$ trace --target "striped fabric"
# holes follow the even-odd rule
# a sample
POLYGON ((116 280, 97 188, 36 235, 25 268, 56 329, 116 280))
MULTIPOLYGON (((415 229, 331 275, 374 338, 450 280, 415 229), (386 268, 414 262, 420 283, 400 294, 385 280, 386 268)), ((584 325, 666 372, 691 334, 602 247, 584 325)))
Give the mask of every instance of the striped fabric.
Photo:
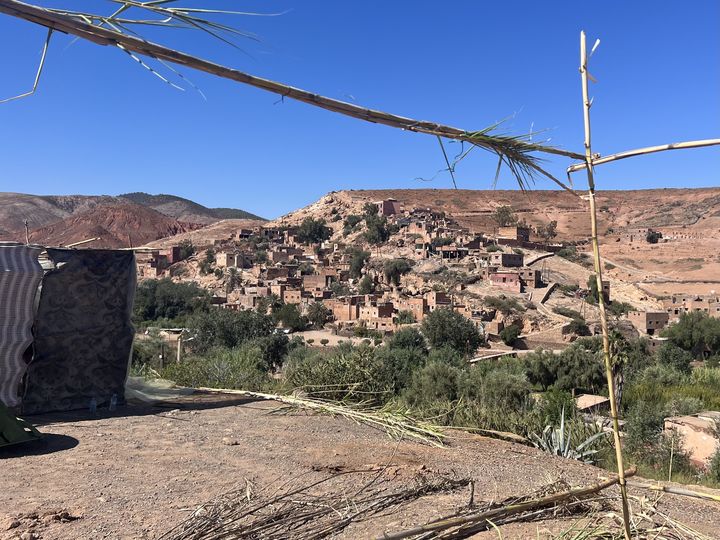
POLYGON ((34 302, 43 271, 38 261, 38 256, 41 249, 13 243, 0 243, 0 401, 10 408, 19 405, 18 388, 26 367, 23 356, 33 341, 32 328, 34 313, 34 302))

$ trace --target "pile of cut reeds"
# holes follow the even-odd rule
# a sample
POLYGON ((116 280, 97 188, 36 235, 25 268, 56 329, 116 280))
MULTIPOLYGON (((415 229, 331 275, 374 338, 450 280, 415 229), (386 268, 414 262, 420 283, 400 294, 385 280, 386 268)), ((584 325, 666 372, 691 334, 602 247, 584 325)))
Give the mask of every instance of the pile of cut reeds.
POLYGON ((328 538, 344 530, 348 525, 366 520, 383 512, 394 511, 405 504, 427 495, 452 492, 469 485, 470 480, 418 475, 408 485, 392 486, 389 480, 383 477, 384 468, 367 470, 339 472, 321 480, 298 487, 293 485, 297 479, 274 489, 269 488, 256 493, 252 484, 247 482, 245 488, 227 494, 198 508, 191 517, 161 537, 164 540, 274 539, 298 539, 307 540, 328 538), (342 485, 335 486, 342 476, 353 476, 342 485), (348 482, 362 486, 354 490, 346 488, 348 482))

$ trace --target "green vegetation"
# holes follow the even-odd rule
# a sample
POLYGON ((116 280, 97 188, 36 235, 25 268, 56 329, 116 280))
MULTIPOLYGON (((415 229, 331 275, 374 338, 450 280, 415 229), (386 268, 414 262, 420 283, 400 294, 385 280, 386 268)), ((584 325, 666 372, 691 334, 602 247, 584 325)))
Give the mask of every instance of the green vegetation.
POLYGON ((500 339, 502 340, 504 344, 509 346, 513 346, 520 335, 521 331, 519 327, 515 325, 511 325, 504 328, 499 334, 500 339))
POLYGON ((369 259, 371 255, 370 252, 362 250, 353 246, 345 252, 350 256, 350 277, 355 278, 359 278, 366 263, 369 259))
POLYGON ((663 237, 661 232, 657 231, 649 231, 646 236, 646 241, 649 243, 653 244, 657 244, 662 237, 663 237))
POLYGON ((300 241, 306 245, 311 244, 319 243, 329 239, 332 234, 332 229, 326 226, 326 223, 324 219, 317 220, 311 217, 307 217, 303 221, 298 229, 297 236, 300 241))
POLYGON ((309 319, 302 315, 297 305, 293 304, 284 304, 273 311, 273 316, 276 322, 280 324, 284 328, 294 331, 300 331, 306 329, 309 319))
POLYGON ((547 241, 551 240, 557 236, 557 221, 553 220, 546 224, 541 225, 536 228, 536 234, 540 237, 547 241))
POLYGON ((496 244, 491 244, 487 246, 486 251, 489 253, 503 251, 502 247, 496 244))
POLYGON ((358 284, 358 293, 362 295, 370 294, 370 293, 374 292, 375 288, 375 284, 372 278, 368 274, 362 278, 358 284))
POLYGON ((307 314, 307 319, 314 328, 321 329, 333 313, 321 302, 314 302, 308 307, 307 314))
POLYGON ((213 266, 216 262, 215 251, 212 247, 207 249, 204 259, 200 263, 199 267, 201 275, 205 275, 209 274, 213 272, 213 266))
POLYGON ((581 313, 575 310, 561 306, 553 307, 553 312, 566 317, 573 319, 578 319, 585 320, 581 313))
POLYGON ((494 309, 507 316, 508 315, 525 311, 525 307, 515 298, 511 297, 499 296, 501 297, 486 296, 483 300, 483 304, 490 309, 494 309))
POLYGON ((511 226, 517 224, 517 218, 512 208, 512 207, 506 205, 496 208, 495 212, 493 216, 498 226, 511 226))
POLYGON ((411 267, 409 260, 402 259, 393 259, 385 261, 383 268, 383 270, 386 281, 396 286, 400 285, 400 277, 410 271, 411 267))
POLYGON ((141 326, 149 325, 170 327, 175 326, 183 326, 185 319, 194 313, 207 311, 210 306, 210 294, 194 282, 175 283, 169 277, 159 280, 146 280, 139 284, 135 296, 133 318, 135 324, 141 326))
POLYGON ((720 354, 720 319, 713 318, 702 312, 696 311, 681 315, 679 322, 667 328, 664 334, 674 345, 691 353, 693 357, 703 359, 720 354))
POLYGON ((275 327, 275 323, 272 317, 252 311, 236 311, 216 308, 203 312, 196 312, 187 320, 187 326, 194 339, 192 343, 192 351, 203 354, 209 350, 217 347, 232 348, 237 347, 250 340, 271 335, 275 327))
POLYGON ((397 317, 397 324, 402 325, 411 324, 416 322, 415 316, 412 311, 407 310, 403 310, 398 312, 397 317))
POLYGON ((185 260, 191 256, 195 253, 195 249, 193 244, 191 240, 185 239, 180 242, 178 248, 179 246, 179 256, 180 260, 185 260))
POLYGON ((483 341, 482 337, 473 323, 460 314, 448 309, 435 309, 422 322, 422 333, 433 347, 448 347, 468 357, 473 354, 483 341))

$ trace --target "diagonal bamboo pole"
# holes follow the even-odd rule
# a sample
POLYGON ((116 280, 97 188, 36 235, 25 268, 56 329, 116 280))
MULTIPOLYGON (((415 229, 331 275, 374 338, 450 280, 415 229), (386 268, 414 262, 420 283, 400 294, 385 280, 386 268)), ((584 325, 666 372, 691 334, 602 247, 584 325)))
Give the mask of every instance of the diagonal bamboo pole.
MULTIPOLYGON (((324 96, 278 82, 258 77, 136 37, 85 22, 79 18, 15 0, 0 0, 0 12, 15 17, 61 32, 74 35, 100 45, 119 46, 125 50, 190 68, 235 81, 337 113, 370 122, 415 132, 468 142, 497 153, 500 148, 491 141, 491 137, 480 131, 470 131, 433 122, 417 120, 363 107, 324 96)), ((584 159, 581 154, 530 142, 513 140, 509 141, 510 150, 528 152, 537 151, 577 159, 584 159)), ((567 189, 562 183, 550 177, 555 182, 567 189)), ((545 175, 538 167, 532 167, 545 175)))
POLYGON ((618 474, 618 482, 621 491, 624 532, 625 540, 631 540, 630 520, 626 481, 619 430, 619 420, 614 378, 612 371, 608 325, 603 290, 601 261, 598 237, 597 216, 595 196, 595 187, 591 143, 590 110, 591 104, 589 100, 586 39, 585 31, 581 31, 580 49, 582 92, 583 99, 585 160, 588 182, 588 196, 590 209, 592 244, 598 296, 603 346, 603 354, 607 380, 611 412, 613 423, 613 434, 618 474))

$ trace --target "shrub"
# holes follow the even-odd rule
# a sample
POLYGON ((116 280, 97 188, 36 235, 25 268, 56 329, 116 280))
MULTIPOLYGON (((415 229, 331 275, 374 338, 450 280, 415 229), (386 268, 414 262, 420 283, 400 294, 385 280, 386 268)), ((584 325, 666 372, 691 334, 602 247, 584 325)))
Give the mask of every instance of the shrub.
POLYGON ((249 344, 233 349, 220 348, 212 349, 202 356, 189 356, 180 363, 171 363, 162 372, 163 377, 174 381, 178 384, 191 387, 208 387, 241 389, 255 391, 264 389, 270 382, 263 354, 259 347, 249 344))
POLYGON ((710 460, 705 478, 711 482, 715 484, 720 484, 720 449, 715 452, 710 460))
POLYGON ((363 295, 372 293, 375 289, 375 284, 372 278, 368 275, 365 275, 360 281, 358 285, 358 293, 363 295))
POLYGON ((308 307, 307 318, 314 328, 321 329, 331 316, 332 312, 321 302, 315 302, 308 307))
POLYGON ((195 249, 191 240, 185 239, 180 242, 178 246, 179 248, 179 260, 185 260, 191 256, 195 253, 195 249))
POLYGON ((458 368, 445 363, 434 362, 428 363, 414 374, 411 384, 404 393, 404 397, 409 404, 416 407, 431 406, 440 401, 455 401, 459 396, 460 382, 462 378, 462 371, 458 368))
POLYGON ((682 373, 689 374, 691 370, 691 366, 690 365, 693 360, 692 354, 678 347, 671 343, 666 343, 659 348, 656 354, 657 361, 659 365, 674 369, 682 373))
POLYGON ((527 406, 531 388, 530 384, 525 376, 499 369, 489 372, 483 379, 481 390, 482 393, 480 402, 484 405, 509 409, 521 409, 527 406))
POLYGON ((390 385, 382 379, 382 366, 374 354, 375 349, 365 345, 351 346, 345 344, 334 352, 317 351, 300 354, 291 354, 286 363, 285 375, 288 384, 296 388, 302 388, 308 392, 327 399, 360 401, 383 402, 387 399, 390 385))
POLYGON ((584 318, 581 313, 575 310, 561 306, 553 307, 553 312, 566 317, 573 319, 577 319, 584 320, 584 318))
POLYGON ((499 336, 504 343, 509 346, 512 346, 518 338, 521 332, 520 328, 515 325, 511 325, 506 327, 501 331, 500 330, 499 336))
POLYGON ((354 247, 353 247, 346 251, 350 256, 350 276, 354 278, 360 277, 362 270, 369 259, 371 255, 370 252, 354 247))
POLYGON ((608 312, 612 315, 618 317, 626 315, 631 311, 635 311, 635 307, 631 304, 624 302, 618 301, 614 301, 607 306, 608 312))
POLYGON ((422 322, 422 333, 433 347, 439 347, 448 346, 467 356, 473 353, 482 342, 482 337, 473 323, 460 314, 449 309, 435 309, 422 322))
POLYGON ((704 312, 696 311, 682 314, 679 321, 668 328, 664 334, 677 346, 692 353, 694 357, 710 356, 720 354, 720 319, 711 318, 704 312))
POLYGON ((503 251, 502 247, 496 244, 491 244, 486 247, 486 251, 489 253, 501 251, 503 251))
POLYGON ((386 281, 396 286, 400 286, 400 277, 410 271, 411 267, 410 263, 405 259, 392 259, 386 261, 383 268, 386 281))
POLYGON ((504 206, 497 207, 494 213, 494 218, 499 226, 509 226, 513 225, 517 223, 517 218, 511 206, 504 205, 504 206))
POLYGON ((303 244, 310 244, 319 243, 329 239, 332 234, 332 229, 326 226, 326 223, 324 219, 317 220, 311 217, 307 217, 303 221, 297 231, 297 237, 303 244))
POLYGON ((415 328, 405 328, 399 330, 387 340, 387 347, 393 349, 416 349, 422 351, 423 353, 427 353, 427 347, 425 339, 421 333, 415 328))
POLYGON ((251 339, 268 336, 274 331, 275 323, 271 317, 252 311, 235 311, 216 308, 206 312, 195 313, 188 321, 188 327, 194 338, 191 346, 193 351, 197 353, 203 353, 214 347, 234 348, 251 339))
POLYGON ((411 324, 416 322, 415 316, 413 312, 408 310, 398 311, 397 320, 397 324, 402 325, 411 324))
POLYGON ((488 308, 497 310, 506 316, 515 313, 525 311, 525 309, 516 298, 508 297, 499 297, 487 296, 483 298, 483 304, 488 308))
POLYGON ((145 280, 138 285, 134 302, 133 320, 137 323, 145 321, 156 321, 163 318, 169 321, 182 319, 196 312, 206 311, 210 308, 209 293, 193 282, 185 283, 176 283, 168 278, 158 280, 145 280))
POLYGON ((328 345, 329 341, 330 340, 326 338, 322 338, 320 341, 321 345, 324 347, 328 345))
POLYGON ((568 330, 573 333, 579 336, 590 336, 591 334, 590 330, 585 321, 582 319, 574 318, 568 325, 568 330))

